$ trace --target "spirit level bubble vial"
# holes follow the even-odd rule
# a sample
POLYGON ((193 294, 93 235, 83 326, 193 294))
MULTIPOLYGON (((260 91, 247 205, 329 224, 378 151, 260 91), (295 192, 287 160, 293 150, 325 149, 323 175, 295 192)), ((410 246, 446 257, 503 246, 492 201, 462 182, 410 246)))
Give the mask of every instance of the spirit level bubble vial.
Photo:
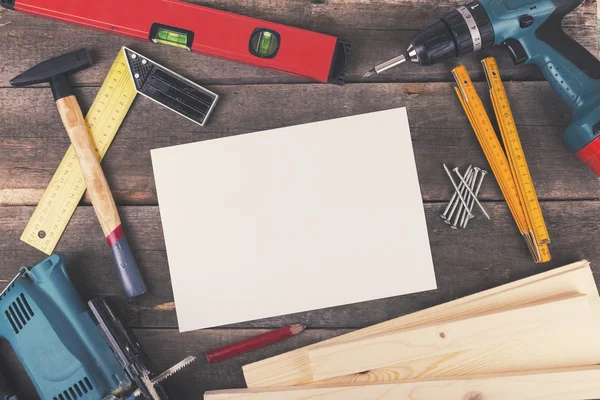
POLYGON ((250 52, 255 55, 262 58, 274 58, 277 54, 281 38, 280 34, 274 31, 267 29, 257 28, 253 33, 250 39, 250 52))

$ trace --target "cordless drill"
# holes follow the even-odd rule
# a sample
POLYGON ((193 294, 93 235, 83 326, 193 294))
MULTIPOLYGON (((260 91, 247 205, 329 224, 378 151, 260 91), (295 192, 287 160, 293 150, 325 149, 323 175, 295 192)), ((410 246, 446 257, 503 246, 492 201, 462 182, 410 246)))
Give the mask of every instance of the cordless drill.
POLYGON ((548 82, 573 112, 573 120, 564 133, 563 138, 571 150, 600 177, 600 61, 562 30, 561 23, 563 18, 581 4, 583 0, 481 0, 474 1, 447 14, 438 22, 413 37, 407 49, 403 54, 373 68, 365 76, 377 74, 408 61, 425 66, 431 65, 448 58, 476 51, 492 45, 501 45, 508 49, 515 63, 535 64, 540 68, 548 82))

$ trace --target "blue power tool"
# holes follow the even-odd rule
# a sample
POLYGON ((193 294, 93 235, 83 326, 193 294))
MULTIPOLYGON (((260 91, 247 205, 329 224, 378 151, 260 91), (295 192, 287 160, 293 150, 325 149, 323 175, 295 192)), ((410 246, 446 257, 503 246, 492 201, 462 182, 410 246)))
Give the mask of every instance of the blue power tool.
POLYGON ((373 68, 365 76, 377 74, 407 61, 427 66, 448 58, 476 51, 491 45, 501 45, 507 48, 516 64, 522 63, 535 64, 540 68, 548 82, 573 112, 573 120, 564 133, 563 138, 571 150, 600 177, 600 61, 563 31, 561 25, 563 18, 581 4, 583 0, 479 0, 460 7, 444 16, 439 22, 414 36, 408 48, 403 54, 373 68))
MULTIPOLYGON (((64 257, 54 255, 32 268, 22 267, 19 273, 0 294, 0 336, 10 343, 29 376, 42 400, 79 400, 126 399, 138 396, 155 400, 168 400, 167 395, 158 378, 146 353, 131 330, 103 298, 92 299, 86 306, 73 286, 64 266, 64 257)), ((162 379, 171 375, 162 373, 162 379)))

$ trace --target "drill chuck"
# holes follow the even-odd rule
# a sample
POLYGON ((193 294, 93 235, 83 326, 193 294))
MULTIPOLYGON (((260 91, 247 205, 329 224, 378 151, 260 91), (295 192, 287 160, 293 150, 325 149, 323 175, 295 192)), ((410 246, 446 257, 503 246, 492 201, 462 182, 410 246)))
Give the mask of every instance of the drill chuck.
POLYGON ((411 45, 416 52, 417 58, 416 62, 424 66, 428 66, 446 59, 477 51, 494 43, 494 31, 489 16, 479 1, 474 1, 465 6, 461 6, 444 16, 441 20, 427 29, 416 34, 411 41, 411 45))
POLYGON ((473 1, 465 6, 461 6, 443 17, 440 21, 413 36, 409 46, 405 53, 375 67, 366 73, 365 76, 381 73, 393 67, 408 61, 425 66, 431 65, 446 59, 477 51, 494 43, 494 31, 492 23, 486 11, 479 1, 473 1))

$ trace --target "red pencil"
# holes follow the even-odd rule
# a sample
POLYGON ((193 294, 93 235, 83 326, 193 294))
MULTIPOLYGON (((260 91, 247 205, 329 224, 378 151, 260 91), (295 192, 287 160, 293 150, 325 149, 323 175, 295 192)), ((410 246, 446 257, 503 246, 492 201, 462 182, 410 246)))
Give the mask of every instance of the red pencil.
POLYGON ((297 324, 284 327, 261 334, 241 341, 206 353, 206 357, 209 363, 214 363, 267 345, 268 345, 278 342, 299 334, 306 328, 305 325, 297 324))

